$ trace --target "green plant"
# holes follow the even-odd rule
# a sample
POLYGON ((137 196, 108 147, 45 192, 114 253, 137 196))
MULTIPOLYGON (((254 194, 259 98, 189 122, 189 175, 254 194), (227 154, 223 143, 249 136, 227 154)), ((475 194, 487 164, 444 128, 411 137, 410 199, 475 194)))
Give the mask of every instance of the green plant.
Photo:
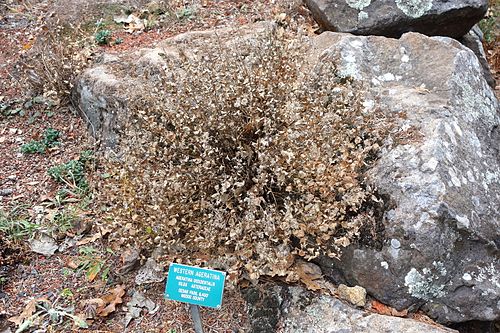
POLYGON ((58 140, 60 137, 60 132, 52 128, 49 128, 45 130, 42 141, 32 141, 26 144, 21 147, 21 153, 31 154, 38 153, 43 154, 47 148, 53 147, 59 144, 58 140))
POLYGON ((106 23, 102 18, 98 20, 95 24, 96 28, 100 30, 101 29, 105 28, 106 27, 106 23))
POLYGON ((57 305, 59 298, 59 296, 53 303, 44 298, 34 299, 30 301, 23 312, 16 319, 18 326, 16 333, 20 333, 28 330, 32 327, 44 322, 44 319, 48 319, 52 324, 57 325, 63 323, 65 318, 69 318, 77 328, 88 328, 87 322, 82 318, 73 314, 71 309, 64 308, 57 305))
POLYGON ((73 298, 74 296, 73 292, 69 288, 65 288, 61 291, 60 295, 61 297, 66 299, 73 298))
POLYGON ((192 18, 194 16, 195 12, 195 10, 189 7, 186 7, 181 9, 176 12, 176 15, 179 20, 188 19, 188 20, 192 18))
POLYGON ((94 37, 95 40, 98 45, 108 45, 111 40, 112 32, 109 30, 101 30, 97 32, 96 33, 94 37))
POLYGON ((63 267, 61 271, 61 272, 65 278, 66 277, 72 275, 74 273, 73 270, 67 267, 63 267))
POLYGON ((16 240, 26 237, 32 237, 35 232, 41 227, 34 223, 30 222, 25 211, 24 207, 20 206, 14 208, 8 212, 3 211, 5 210, 0 210, 0 232, 4 233, 8 238, 16 240))
POLYGON ((479 26, 484 35, 485 42, 489 44, 494 42, 500 34, 500 25, 499 21, 500 15, 500 3, 497 1, 492 3, 485 18, 479 22, 479 26))
POLYGON ((51 231, 57 233, 65 233, 73 227, 74 223, 77 218, 75 211, 71 206, 57 213, 54 217, 50 227, 51 231))
POLYGON ((115 39, 114 42, 115 45, 118 45, 123 43, 123 39, 119 37, 115 39))
POLYGON ((0 114, 2 114, 6 116, 12 116, 17 115, 24 116, 25 112, 23 108, 18 108, 14 107, 17 103, 19 101, 15 100, 5 101, 0 100, 0 114))
POLYGON ((61 164, 53 167, 48 170, 48 174, 55 180, 60 183, 64 183, 76 186, 80 184, 84 181, 84 165, 78 160, 73 160, 66 163, 61 164))
POLYGON ((57 141, 60 137, 61 133, 59 131, 52 128, 47 128, 44 133, 43 139, 42 141, 44 145, 48 147, 52 147, 60 143, 57 141))
POLYGON ((86 164, 90 162, 94 161, 94 154, 92 150, 85 150, 80 153, 79 160, 81 163, 86 164))
POLYGON ((71 188, 64 191, 80 195, 88 193, 88 184, 85 177, 85 171, 86 167, 93 159, 92 155, 92 151, 86 150, 81 153, 79 159, 74 160, 52 167, 48 170, 48 174, 56 181, 66 185, 71 188), (70 192, 76 190, 77 193, 70 192))
POLYGON ((42 142, 36 141, 30 141, 30 142, 21 146, 21 152, 25 154, 33 154, 37 153, 42 154, 45 152, 46 147, 42 142))
POLYGON ((79 259, 78 270, 85 272, 86 277, 89 281, 93 281, 100 273, 102 280, 107 281, 109 274, 110 269, 105 264, 105 260, 99 256, 98 252, 95 248, 88 246, 84 246, 79 249, 80 258, 79 259))

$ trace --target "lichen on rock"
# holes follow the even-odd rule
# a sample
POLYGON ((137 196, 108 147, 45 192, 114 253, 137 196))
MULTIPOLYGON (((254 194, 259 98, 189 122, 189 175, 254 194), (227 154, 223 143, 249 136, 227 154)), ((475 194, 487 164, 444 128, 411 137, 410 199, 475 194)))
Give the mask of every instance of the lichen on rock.
POLYGON ((433 4, 433 0, 395 0, 397 7, 405 14, 410 17, 414 18, 418 18, 422 16, 431 9, 433 4))
POLYGON ((345 0, 347 4, 351 7, 355 9, 361 10, 370 5, 371 1, 372 0, 345 0))
POLYGON ((405 284, 408 288, 408 292, 414 297, 429 301, 430 300, 437 297, 441 297, 445 295, 443 290, 445 286, 444 284, 438 284, 437 281, 440 278, 435 275, 428 269, 424 269, 421 274, 416 268, 412 268, 405 277, 405 284))

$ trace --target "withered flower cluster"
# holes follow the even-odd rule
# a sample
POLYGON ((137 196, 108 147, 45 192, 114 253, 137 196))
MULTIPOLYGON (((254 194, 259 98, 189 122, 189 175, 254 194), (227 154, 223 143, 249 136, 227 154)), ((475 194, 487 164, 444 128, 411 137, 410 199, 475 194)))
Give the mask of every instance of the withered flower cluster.
POLYGON ((135 238, 163 244, 170 250, 188 258, 204 255, 229 271, 243 273, 252 280, 264 275, 285 275, 297 255, 309 260, 320 255, 338 256, 341 249, 357 239, 363 226, 376 223, 371 203, 379 200, 374 191, 365 182, 363 173, 376 159, 386 128, 376 112, 363 111, 361 87, 350 79, 339 76, 334 62, 327 56, 313 63, 306 56, 307 43, 282 31, 237 43, 207 45, 202 52, 192 52, 176 60, 168 60, 151 89, 142 93, 142 98, 130 104, 131 117, 122 135, 123 159, 109 166, 120 171, 107 185, 105 195, 114 202, 113 213, 116 221, 128 226, 122 230, 135 238))

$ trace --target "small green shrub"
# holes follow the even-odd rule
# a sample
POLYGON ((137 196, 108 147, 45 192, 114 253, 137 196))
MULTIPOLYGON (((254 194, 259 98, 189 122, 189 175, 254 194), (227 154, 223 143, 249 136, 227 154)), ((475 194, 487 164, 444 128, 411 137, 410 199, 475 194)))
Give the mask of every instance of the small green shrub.
POLYGON ((84 165, 78 160, 73 160, 66 163, 55 166, 49 169, 48 173, 52 178, 58 182, 63 183, 68 183, 76 185, 81 184, 84 180, 84 165))
POLYGON ((177 11, 176 15, 179 20, 183 20, 185 19, 189 20, 190 19, 194 16, 195 12, 194 9, 193 9, 189 7, 184 7, 186 8, 181 9, 178 11, 177 11))
POLYGON ((59 144, 58 140, 60 137, 60 132, 52 128, 48 128, 44 133, 42 141, 30 141, 29 143, 25 144, 21 147, 21 152, 27 154, 32 154, 36 153, 43 154, 47 149, 55 146, 59 144))
POLYGON ((93 159, 92 155, 92 151, 85 150, 81 153, 79 159, 74 160, 52 167, 48 170, 48 174, 56 181, 69 186, 73 189, 77 189, 80 194, 88 192, 88 184, 85 175, 86 165, 93 159))
POLYGON ((74 295, 71 289, 67 288, 65 288, 61 291, 60 295, 62 298, 69 299, 74 297, 74 295))
POLYGON ((101 257, 96 249, 92 247, 88 246, 84 246, 79 249, 79 257, 78 270, 85 272, 85 276, 89 281, 93 281, 96 277, 100 275, 103 281, 108 281, 110 269, 106 264, 106 259, 101 257))
POLYGON ((42 143, 48 147, 52 147, 55 146, 60 143, 57 141, 60 137, 60 133, 59 131, 52 128, 48 128, 44 133, 44 137, 42 143))
POLYGON ((500 25, 499 21, 500 15, 500 3, 497 1, 491 3, 486 17, 479 22, 479 26, 484 35, 484 41, 489 44, 494 42, 499 37, 500 33, 500 25))
POLYGON ((109 44, 111 40, 112 32, 109 30, 101 30, 97 32, 96 31, 95 37, 94 35, 95 40, 98 45, 105 45, 109 44))
POLYGON ((479 26, 482 31, 484 35, 484 39, 487 43, 491 43, 495 40, 495 36, 494 32, 496 24, 496 18, 494 17, 490 17, 484 19, 479 22, 479 26))
POLYGON ((0 99, 0 114, 2 114, 6 116, 12 116, 16 115, 23 116, 25 115, 25 110, 22 108, 17 107, 17 100, 12 100, 4 101, 0 99))
POLYGON ((42 142, 36 141, 30 141, 30 142, 21 146, 21 152, 25 154, 33 154, 37 153, 42 154, 45 152, 46 148, 46 147, 42 142))
POLYGON ((70 207, 63 210, 57 213, 54 217, 53 222, 51 227, 52 231, 52 232, 59 233, 64 233, 71 229, 74 225, 75 220, 76 221, 77 217, 74 210, 70 207))

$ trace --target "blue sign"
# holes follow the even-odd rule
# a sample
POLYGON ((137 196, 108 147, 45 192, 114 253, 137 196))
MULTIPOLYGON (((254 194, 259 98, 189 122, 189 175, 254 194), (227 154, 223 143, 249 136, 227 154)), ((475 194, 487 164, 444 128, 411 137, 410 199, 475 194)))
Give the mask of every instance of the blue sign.
POLYGON ((165 298, 169 300, 173 300, 203 306, 215 308, 220 308, 221 306, 226 273, 224 272, 173 263, 170 265, 168 275, 165 293, 165 298))

